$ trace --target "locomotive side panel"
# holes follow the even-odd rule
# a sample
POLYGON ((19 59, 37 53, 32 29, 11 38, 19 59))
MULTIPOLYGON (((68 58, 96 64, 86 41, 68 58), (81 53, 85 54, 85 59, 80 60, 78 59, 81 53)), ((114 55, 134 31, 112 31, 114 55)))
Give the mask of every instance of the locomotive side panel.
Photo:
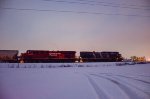
POLYGON ((36 50, 29 50, 25 53, 22 53, 21 58, 21 60, 24 62, 28 62, 26 63, 31 62, 31 63, 36 62, 43 62, 41 63, 45 62, 47 63, 50 62, 75 62, 75 53, 77 52, 73 51, 50 51, 36 50))
POLYGON ((41 62, 45 62, 45 60, 47 60, 49 55, 49 51, 39 50, 27 50, 26 53, 22 53, 20 59, 21 62, 30 63, 41 62))
POLYGON ((76 60, 75 56, 76 52, 74 51, 59 51, 59 53, 61 53, 63 57, 63 59, 61 56, 60 60, 59 58, 60 62, 75 62, 76 60))
POLYGON ((96 62, 97 61, 96 58, 95 52, 80 52, 80 62, 96 62))

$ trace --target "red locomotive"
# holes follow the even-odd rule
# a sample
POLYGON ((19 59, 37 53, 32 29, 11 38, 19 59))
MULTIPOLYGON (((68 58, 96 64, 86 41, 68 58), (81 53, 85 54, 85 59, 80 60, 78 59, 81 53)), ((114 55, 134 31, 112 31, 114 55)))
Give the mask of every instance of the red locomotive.
POLYGON ((20 57, 20 61, 22 62, 29 63, 46 62, 44 63, 49 62, 75 62, 76 58, 75 57, 75 53, 77 52, 73 51, 56 51, 40 50, 27 50, 26 53, 22 53, 20 57))

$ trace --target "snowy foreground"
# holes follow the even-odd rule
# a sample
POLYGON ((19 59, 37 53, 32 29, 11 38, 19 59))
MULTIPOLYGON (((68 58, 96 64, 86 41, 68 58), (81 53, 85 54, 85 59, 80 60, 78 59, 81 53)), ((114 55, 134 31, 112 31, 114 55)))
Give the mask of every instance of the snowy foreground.
POLYGON ((116 63, 85 63, 87 64, 81 63, 59 64, 2 64, 1 62, 0 67, 0 99, 150 99, 150 64, 146 64, 126 65, 116 66, 116 63))

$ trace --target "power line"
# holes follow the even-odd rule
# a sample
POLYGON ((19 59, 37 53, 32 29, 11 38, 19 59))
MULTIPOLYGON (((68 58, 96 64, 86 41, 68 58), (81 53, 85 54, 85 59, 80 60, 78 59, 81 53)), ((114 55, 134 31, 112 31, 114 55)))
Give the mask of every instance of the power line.
POLYGON ((84 14, 99 15, 106 15, 117 16, 117 15, 121 16, 125 16, 138 17, 145 17, 150 18, 150 16, 141 15, 135 14, 122 14, 118 13, 114 14, 110 13, 96 12, 81 11, 66 10, 60 10, 46 9, 37 9, 23 8, 14 8, 4 7, 0 7, 0 9, 9 10, 16 10, 20 11, 18 10, 25 11, 32 11, 43 12, 41 11, 47 12, 51 12, 66 13, 71 13, 84 14))
MULTIPOLYGON (((111 2, 107 3, 109 2, 99 1, 87 0, 76 0, 78 1, 85 2, 89 2, 94 3, 92 2, 97 3, 102 3, 107 4, 120 5, 133 6, 137 6, 133 4, 122 4, 111 2)), ((150 6, 144 5, 138 5, 138 6, 139 7, 150 7, 150 6)), ((46 0, 44 1, 48 1, 50 0, 46 0)))
POLYGON ((121 8, 134 9, 146 10, 150 10, 150 9, 141 8, 137 7, 134 5, 134 7, 128 6, 122 6, 118 4, 119 5, 115 4, 115 5, 111 3, 107 3, 101 2, 97 3, 99 2, 95 3, 84 2, 72 1, 58 0, 43 0, 46 1, 55 2, 59 3, 63 3, 76 4, 88 5, 93 6, 97 5, 102 6, 106 6, 110 7, 121 8))

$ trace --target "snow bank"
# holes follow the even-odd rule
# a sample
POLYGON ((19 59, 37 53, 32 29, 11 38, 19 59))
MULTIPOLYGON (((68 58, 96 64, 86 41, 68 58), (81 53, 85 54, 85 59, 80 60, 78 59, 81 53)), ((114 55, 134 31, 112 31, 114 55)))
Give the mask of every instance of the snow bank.
POLYGON ((51 68, 66 67, 92 67, 107 66, 118 66, 131 65, 135 65, 134 63, 130 62, 126 63, 128 62, 101 62, 93 63, 95 62, 91 62, 89 63, 0 63, 0 68, 51 68))

